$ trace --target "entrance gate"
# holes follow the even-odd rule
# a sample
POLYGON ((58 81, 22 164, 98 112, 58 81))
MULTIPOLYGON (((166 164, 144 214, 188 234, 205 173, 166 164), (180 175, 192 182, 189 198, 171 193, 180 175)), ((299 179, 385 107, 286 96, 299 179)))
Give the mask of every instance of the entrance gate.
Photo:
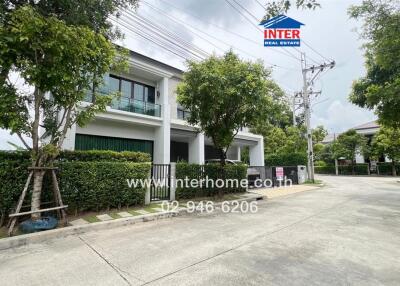
POLYGON ((170 170, 171 172, 170 164, 152 164, 151 170, 151 174, 150 197, 150 201, 170 200, 170 191, 171 175, 170 170))

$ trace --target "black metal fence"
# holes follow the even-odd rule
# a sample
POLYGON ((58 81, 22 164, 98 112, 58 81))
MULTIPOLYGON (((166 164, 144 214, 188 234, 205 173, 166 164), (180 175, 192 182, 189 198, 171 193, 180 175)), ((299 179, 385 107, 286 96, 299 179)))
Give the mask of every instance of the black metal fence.
POLYGON ((151 171, 151 176, 150 197, 150 201, 169 200, 170 198, 171 171, 170 164, 152 164, 151 171))

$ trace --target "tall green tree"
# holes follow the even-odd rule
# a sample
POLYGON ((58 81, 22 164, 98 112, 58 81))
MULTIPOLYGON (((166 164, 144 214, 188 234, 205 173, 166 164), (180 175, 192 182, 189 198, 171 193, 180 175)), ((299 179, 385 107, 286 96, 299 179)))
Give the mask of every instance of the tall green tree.
MULTIPOLYGON (((95 32, 86 26, 71 26, 53 16, 45 17, 29 5, 13 10, 8 16, 7 23, 0 24, 0 128, 5 128, 18 135, 27 149, 31 150, 32 160, 32 166, 37 167, 51 166, 63 143, 68 129, 75 123, 82 126, 92 119, 97 112, 103 112, 111 100, 111 96, 101 96, 96 93, 97 87, 102 84, 102 75, 111 69, 124 66, 124 57, 119 55, 114 46, 101 34, 95 32), (21 91, 10 79, 11 72, 18 74, 29 87, 29 91, 21 91), (83 99, 88 90, 93 90, 94 103, 85 108, 81 108, 79 104, 83 99), (32 145, 26 144, 23 135, 32 139, 32 145)), ((40 209, 40 201, 44 170, 35 170, 31 205, 33 211, 40 209)), ((32 219, 40 219, 40 213, 32 214, 32 219)))
POLYGON ((295 6, 298 10, 299 8, 304 9, 308 9, 315 10, 315 9, 320 7, 320 4, 315 0, 271 0, 273 1, 269 1, 264 5, 266 12, 263 20, 267 20, 275 16, 282 14, 286 14, 291 7, 295 6))
POLYGON ((366 67, 367 71, 365 76, 355 81, 350 96, 350 101, 358 106, 374 110, 378 116, 379 122, 386 126, 399 127, 400 123, 400 52, 400 6, 397 1, 381 0, 364 0, 361 5, 353 6, 348 10, 351 18, 362 20, 364 24, 362 30, 361 37, 366 43, 363 47, 365 51, 366 67))
POLYGON ((200 62, 188 61, 188 70, 184 75, 183 80, 177 89, 178 101, 185 108, 191 112, 187 121, 198 128, 202 132, 211 139, 215 147, 219 152, 222 165, 225 165, 226 153, 234 138, 242 127, 252 126, 265 115, 272 101, 272 89, 275 85, 270 78, 270 73, 261 62, 255 63, 241 60, 237 55, 230 51, 221 57, 213 56, 200 62))
POLYGON ((108 38, 115 38, 123 36, 118 30, 114 29, 112 24, 109 19, 110 14, 111 15, 119 16, 120 11, 129 8, 135 8, 138 6, 139 0, 102 0, 100 1, 90 0, 36 0, 0 0, 0 22, 6 23, 13 11, 23 6, 27 6, 28 5, 33 8, 44 17, 55 17, 69 25, 80 26, 85 26, 96 32, 102 33, 108 38))
POLYGON ((393 176, 396 176, 396 163, 400 161, 400 129, 397 129, 389 127, 381 126, 380 130, 374 135, 372 142, 372 149, 374 154, 379 156, 380 155, 384 155, 388 157, 388 158, 392 160, 392 172, 393 176))
POLYGON ((353 128, 343 133, 338 136, 336 141, 334 142, 332 147, 334 156, 337 159, 341 157, 351 161, 352 170, 352 174, 355 175, 355 168, 356 154, 358 153, 365 156, 368 154, 367 138, 362 135, 357 133, 353 128))

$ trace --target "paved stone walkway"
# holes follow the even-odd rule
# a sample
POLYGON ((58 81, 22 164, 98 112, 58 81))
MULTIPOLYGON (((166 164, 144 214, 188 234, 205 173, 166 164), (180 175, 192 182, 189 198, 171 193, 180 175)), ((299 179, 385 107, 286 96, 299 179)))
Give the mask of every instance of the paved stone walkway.
POLYGON ((320 188, 320 186, 316 185, 293 185, 290 187, 270 188, 253 189, 249 190, 250 192, 255 193, 261 195, 270 199, 273 198, 279 197, 296 193, 301 192, 315 190, 320 188))
POLYGON ((113 219, 110 215, 106 214, 101 214, 103 215, 98 215, 96 216, 99 220, 104 221, 113 220, 113 219))
POLYGON ((136 213, 139 213, 143 215, 147 214, 151 213, 150 212, 143 210, 135 210, 136 213))
POLYGON ((69 222, 69 224, 73 225, 74 226, 89 224, 90 223, 85 220, 81 218, 80 219, 74 220, 69 222))
POLYGON ((119 216, 123 218, 128 217, 132 217, 133 215, 128 212, 121 212, 117 213, 119 216))

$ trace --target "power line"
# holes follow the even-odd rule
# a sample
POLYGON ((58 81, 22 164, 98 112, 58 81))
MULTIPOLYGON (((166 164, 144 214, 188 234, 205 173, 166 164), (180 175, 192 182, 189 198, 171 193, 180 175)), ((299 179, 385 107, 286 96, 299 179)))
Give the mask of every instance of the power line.
POLYGON ((209 56, 210 54, 202 49, 189 42, 177 35, 171 32, 157 24, 153 23, 145 17, 143 16, 137 15, 128 11, 126 11, 127 14, 132 16, 136 22, 137 23, 142 26, 145 24, 153 29, 158 34, 162 37, 165 37, 165 35, 169 36, 173 39, 172 43, 175 44, 175 41, 181 45, 183 45, 188 48, 191 49, 205 57, 209 56), (164 34, 163 34, 158 31, 162 31, 164 34), (141 21, 143 22, 138 22, 141 21))
MULTIPOLYGON (((255 45, 260 48, 260 42, 254 40, 238 33, 228 30, 225 28, 211 22, 205 20, 197 16, 196 15, 174 5, 164 0, 157 0, 161 2, 162 2, 168 6, 169 6, 183 12, 183 13, 197 19, 201 22, 215 27, 225 32, 243 39, 255 45)), ((281 54, 285 56, 290 56, 288 57, 293 58, 296 60, 300 60, 294 56, 284 52, 276 49, 272 49, 269 51, 272 51, 281 54)), ((281 67, 281 66, 270 63, 268 64, 270 64, 277 67, 281 67)), ((258 58, 254 56, 253 56, 251 57, 258 58)), ((286 68, 289 69, 291 68, 286 68)))
MULTIPOLYGON (((331 61, 325 57, 311 46, 311 45, 306 42, 307 41, 302 40, 303 43, 308 47, 315 53, 321 57, 325 60, 329 62, 331 61)), ((241 8, 245 11, 251 16, 258 21, 257 17, 253 14, 247 9, 240 4, 235 0, 231 0, 233 1, 241 8)), ((230 0, 225 0, 227 3, 242 15, 244 15, 238 11, 229 1, 230 0)), ((317 64, 319 62, 309 56, 307 56, 310 60, 317 64)), ((257 0, 255 0, 257 4, 263 8, 265 11, 265 7, 257 0)), ((299 49, 295 48, 294 49, 300 54, 302 53, 299 49)), ((286 52, 295 57, 294 55, 288 51, 285 50, 286 52)), ((248 19, 246 16, 245 18, 248 20, 248 19)), ((298 60, 299 58, 296 57, 298 60)))
POLYGON ((332 60, 330 60, 324 56, 316 50, 313 48, 311 48, 313 47, 306 42, 307 41, 302 40, 303 43, 314 52, 324 59, 325 60, 329 62, 332 60))
MULTIPOLYGON (((262 29, 259 28, 257 24, 256 26, 252 20, 251 20, 243 13, 234 5, 228 0, 225 0, 225 2, 235 10, 251 24, 256 29, 261 32, 262 32, 262 29)), ((256 17, 253 15, 252 14, 253 18, 254 18, 258 21, 256 17)))
MULTIPOLYGON (((257 26, 259 25, 255 25, 252 20, 251 20, 245 15, 235 6, 228 0, 225 0, 225 2, 241 15, 254 27, 259 31, 262 32, 262 29, 257 26)), ((301 60, 299 58, 294 55, 290 52, 282 48, 282 52, 283 51, 288 55, 292 57, 297 60, 301 60)), ((248 13, 253 16, 253 18, 257 19, 257 17, 255 16, 250 12, 246 9, 247 13, 248 13)), ((241 4, 240 7, 241 8, 242 8, 241 4)), ((235 3, 237 3, 236 0, 235 3)))
POLYGON ((254 21, 260 22, 260 20, 255 16, 246 8, 239 3, 235 0, 231 0, 238 5, 238 6, 242 8, 242 10, 246 11, 251 17, 254 17, 252 18, 256 20, 254 21))
MULTIPOLYGON (((189 24, 175 18, 169 15, 163 11, 155 7, 149 3, 145 1, 142 1, 145 5, 157 12, 165 16, 172 21, 179 24, 180 25, 185 25, 191 28, 192 29, 204 34, 212 38, 229 46, 232 46, 230 45, 225 43, 219 39, 206 33, 195 27, 189 24)), ((206 41, 211 45, 220 50, 223 52, 223 50, 207 39, 197 33, 196 33, 192 31, 192 33, 193 33, 200 38, 206 41)))
POLYGON ((164 44, 165 43, 170 47, 186 52, 189 54, 193 55, 195 58, 199 59, 203 59, 209 55, 205 52, 203 52, 193 51, 193 46, 191 45, 187 45, 179 40, 180 39, 175 39, 161 33, 156 29, 158 28, 154 28, 148 25, 146 27, 145 22, 141 23, 137 18, 130 17, 126 15, 123 15, 129 19, 134 21, 138 26, 135 27, 128 22, 125 23, 130 26, 131 26, 147 33, 147 35, 153 35, 153 38, 155 38, 159 40, 164 40, 164 44))
MULTIPOLYGON (((120 23, 115 20, 111 18, 109 19, 118 25, 123 26, 129 33, 137 35, 143 38, 148 41, 152 42, 153 44, 157 45, 162 48, 181 58, 185 60, 189 59, 186 57, 172 49, 160 42, 155 40, 150 36, 139 29, 132 29, 132 27, 130 27, 124 24, 125 23, 120 23)), ((190 57, 189 58, 193 59, 195 58, 190 57)))
POLYGON ((260 1, 256 0, 255 1, 259 6, 265 10, 266 10, 266 8, 260 1))
MULTIPOLYGON (((177 23, 181 25, 186 25, 192 29, 204 34, 217 41, 227 46, 242 52, 243 53, 253 58, 257 59, 258 57, 249 53, 246 51, 236 47, 222 40, 221 39, 211 35, 181 20, 179 20, 174 17, 172 17, 163 11, 157 8, 145 1, 141 1, 143 3, 152 9, 159 13, 164 15, 172 21, 177 23)), ((281 66, 269 63, 267 63, 273 67, 279 67, 281 66)), ((209 43, 218 48, 220 47, 215 46, 212 42, 208 41, 209 43)), ((200 37, 199 34, 192 31, 194 34, 200 37)), ((200 38, 204 39, 203 37, 200 38)))

